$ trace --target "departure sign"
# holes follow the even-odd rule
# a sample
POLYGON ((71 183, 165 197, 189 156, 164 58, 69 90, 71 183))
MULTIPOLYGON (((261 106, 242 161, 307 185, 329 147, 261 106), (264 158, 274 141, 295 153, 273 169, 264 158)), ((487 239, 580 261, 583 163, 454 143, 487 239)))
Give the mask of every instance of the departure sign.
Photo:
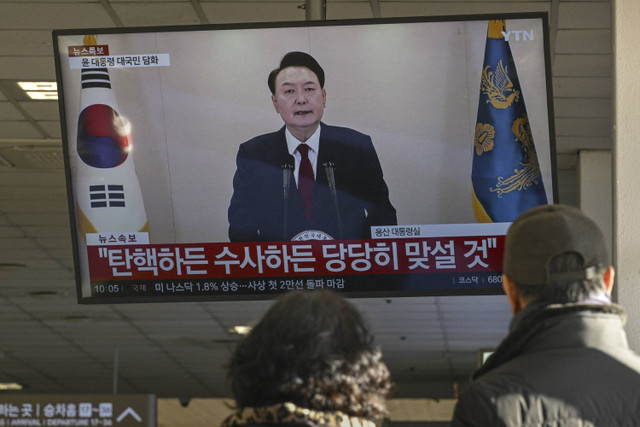
POLYGON ((105 427, 109 426, 120 427, 151 427, 156 425, 156 398, 152 395, 52 395, 9 394, 0 396, 0 427, 19 426, 68 426, 105 427))

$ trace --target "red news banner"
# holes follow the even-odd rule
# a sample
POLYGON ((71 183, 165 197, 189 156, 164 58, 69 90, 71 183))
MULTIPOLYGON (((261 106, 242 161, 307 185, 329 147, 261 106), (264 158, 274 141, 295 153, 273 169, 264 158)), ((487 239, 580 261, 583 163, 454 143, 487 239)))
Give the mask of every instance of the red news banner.
MULTIPOLYGON (((88 246, 91 285, 118 283, 135 287, 138 294, 142 286, 164 291, 163 281, 187 281, 191 284, 198 280, 213 281, 235 285, 235 289, 247 287, 256 290, 251 284, 262 279, 271 284, 270 292, 292 290, 290 279, 298 279, 296 288, 308 289, 313 278, 339 278, 341 290, 364 291, 359 283, 365 277, 382 277, 394 290, 406 289, 405 282, 411 282, 408 289, 420 290, 423 282, 426 289, 434 286, 433 279, 447 284, 462 284, 468 287, 499 287, 498 278, 501 272, 504 235, 490 236, 470 236, 357 240, 306 241, 300 242, 166 244, 136 244, 97 246, 88 246), (393 285, 394 278, 403 278, 402 283, 393 285), (288 283, 278 285, 277 280, 288 283)), ((127 237, 117 236, 121 242, 127 237)))

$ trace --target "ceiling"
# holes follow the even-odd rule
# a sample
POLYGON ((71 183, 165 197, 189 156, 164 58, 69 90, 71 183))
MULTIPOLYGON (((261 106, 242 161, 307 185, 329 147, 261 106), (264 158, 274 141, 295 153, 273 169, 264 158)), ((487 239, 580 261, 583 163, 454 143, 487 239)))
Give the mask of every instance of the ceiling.
MULTIPOLYGON (((76 303, 71 241, 57 102, 28 100, 14 87, 17 80, 55 80, 51 30, 70 28, 303 20, 302 0, 171 1, 97 0, 0 1, 0 263, 23 264, 26 268, 0 268, 0 382, 18 382, 32 393, 153 393, 161 397, 225 397, 224 364, 237 337, 228 331, 233 325, 253 323, 266 309, 269 302, 199 302, 154 304, 80 305, 76 303)), ((576 204, 576 161, 578 150, 611 149, 611 33, 610 2, 597 0, 475 0, 351 1, 327 0, 327 19, 534 11, 550 11, 551 44, 560 202, 576 204)), ((510 314, 504 296, 381 298, 353 300, 366 314, 398 385, 398 397, 454 397, 455 384, 464 385, 477 363, 477 350, 496 345, 506 332, 510 314)))

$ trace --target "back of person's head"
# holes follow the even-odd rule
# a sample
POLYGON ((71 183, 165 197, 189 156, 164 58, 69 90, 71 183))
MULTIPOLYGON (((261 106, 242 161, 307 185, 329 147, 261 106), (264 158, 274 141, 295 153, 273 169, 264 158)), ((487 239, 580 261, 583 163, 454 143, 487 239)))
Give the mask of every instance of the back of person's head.
POLYGON ((290 67, 305 67, 312 71, 318 79, 321 88, 324 88, 325 78, 324 71, 317 61, 312 56, 307 53, 298 51, 293 51, 288 53, 282 58, 278 68, 271 71, 268 77, 268 86, 272 94, 275 94, 276 88, 276 79, 279 73, 284 69, 290 67))
POLYGON ((543 205, 529 210, 518 217, 509 228, 506 238, 503 271, 516 285, 525 300, 552 303, 563 303, 578 302, 590 299, 599 299, 607 294, 603 276, 609 264, 605 241, 602 233, 597 224, 578 209, 573 207, 562 205, 543 205))
POLYGON ((270 406, 277 403, 290 402, 304 408, 325 411, 340 411, 348 415, 376 420, 386 413, 386 398, 390 391, 391 385, 389 372, 359 311, 350 303, 330 291, 291 292, 279 300, 271 307, 262 319, 239 344, 229 364, 229 381, 238 408, 270 406))

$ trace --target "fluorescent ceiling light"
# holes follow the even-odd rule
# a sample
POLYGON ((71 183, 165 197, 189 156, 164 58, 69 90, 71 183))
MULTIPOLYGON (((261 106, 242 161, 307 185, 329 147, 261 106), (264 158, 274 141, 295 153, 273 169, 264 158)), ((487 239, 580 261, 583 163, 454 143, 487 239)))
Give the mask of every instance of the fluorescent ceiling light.
POLYGON ((57 91, 57 82, 18 82, 18 85, 25 91, 57 91))
POLYGON ((20 390, 23 388, 20 384, 14 383, 0 383, 0 390, 20 390))
POLYGON ((240 335, 246 335, 251 331, 252 327, 248 326, 243 326, 239 325, 232 328, 231 328, 230 332, 240 335))
POLYGON ((26 91, 27 95, 32 99, 37 100, 57 100, 58 98, 58 93, 56 92, 48 92, 26 91))
POLYGON ((31 99, 38 100, 58 100, 57 86, 57 82, 18 82, 18 84, 22 89, 31 99))

